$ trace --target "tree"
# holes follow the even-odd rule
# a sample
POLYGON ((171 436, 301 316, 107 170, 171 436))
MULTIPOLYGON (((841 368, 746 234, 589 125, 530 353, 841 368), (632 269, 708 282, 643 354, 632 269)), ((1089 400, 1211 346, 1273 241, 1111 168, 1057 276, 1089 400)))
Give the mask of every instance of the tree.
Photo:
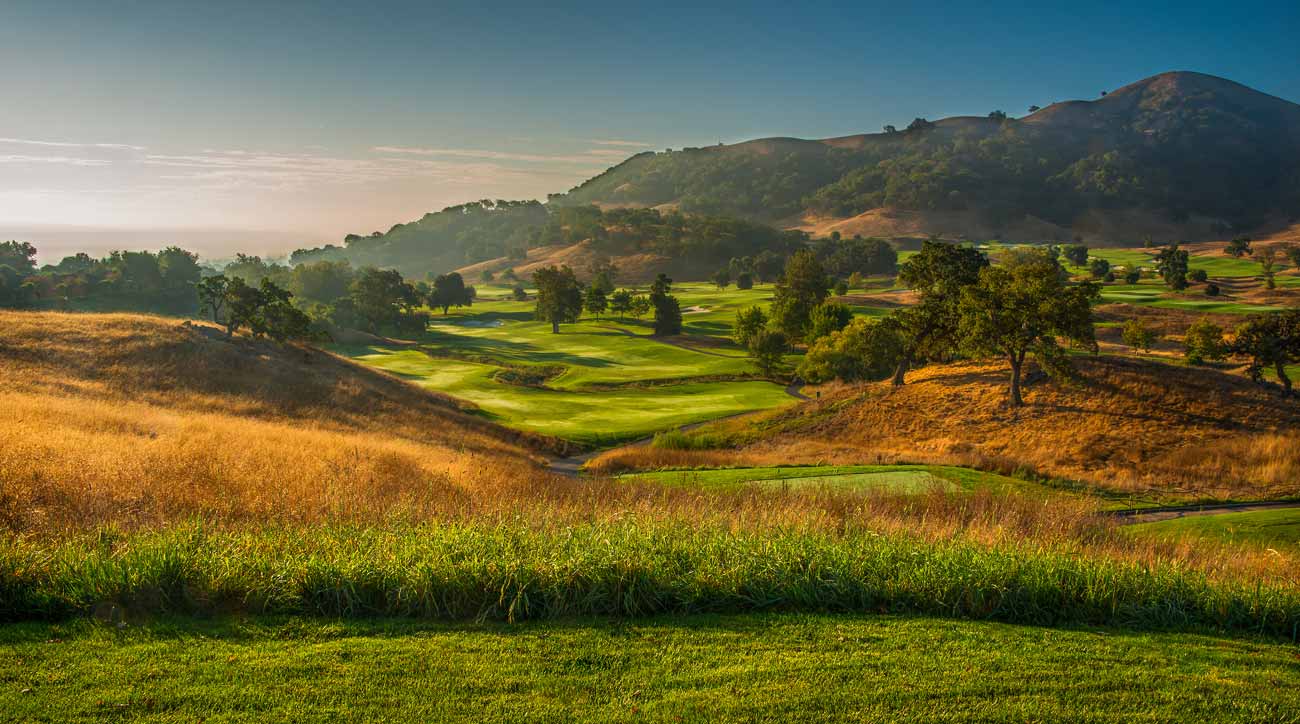
POLYGON ((319 261, 312 263, 302 263, 293 268, 288 284, 289 289, 300 299, 307 299, 329 304, 347 295, 352 281, 355 275, 350 264, 346 261, 335 262, 327 261, 319 261))
POLYGON ((439 308, 443 310, 444 315, 448 314, 450 306, 472 306, 473 296, 459 273, 455 272, 439 275, 435 278, 427 300, 430 307, 439 308))
POLYGON ((962 290, 959 306, 961 337, 966 348, 977 354, 995 354, 1004 357, 1011 366, 1009 401, 1012 406, 1023 406, 1021 391, 1022 367, 1027 356, 1032 355, 1045 371, 1058 376, 1070 370, 1068 359, 1057 343, 1058 336, 1095 351, 1096 345, 1091 305, 1099 296, 1099 287, 1093 282, 1070 284, 1064 280, 1059 264, 1041 253, 1017 256, 1014 263, 980 269, 978 282, 962 290))
POLYGON ((867 278, 857 271, 851 273, 847 280, 847 285, 849 289, 865 289, 867 284, 867 278))
POLYGON ((887 124, 883 126, 884 133, 893 135, 898 132, 896 126, 887 124))
POLYGON ((729 269, 723 268, 715 272, 712 278, 712 280, 719 289, 724 289, 731 283, 731 277, 729 269))
POLYGON ((1140 349, 1144 351, 1149 351, 1155 339, 1155 333, 1143 324, 1141 320, 1135 318, 1127 321, 1122 328, 1122 338, 1125 344, 1135 349, 1140 349))
POLYGON ((1207 283, 1205 290, 1206 296, 1218 296, 1220 293, 1220 288, 1217 284, 1213 283, 1207 283))
POLYGON ((0 265, 11 267, 19 276, 26 276, 35 271, 35 258, 38 250, 30 243, 10 240, 0 243, 0 265))
POLYGON ((201 279, 201 271, 197 261, 198 255, 175 246, 169 246, 158 253, 157 258, 159 271, 163 286, 170 291, 187 293, 201 279))
POLYGON ((535 315, 537 319, 549 322, 552 326, 553 333, 559 333, 559 324, 576 322, 583 306, 582 291, 573 272, 568 266, 559 267, 551 266, 539 269, 533 273, 534 286, 537 290, 535 315))
POLYGON ((989 118, 995 121, 1001 122, 1007 120, 1007 114, 1003 111, 999 110, 995 110, 987 114, 989 118))
MULTIPOLYGON (((227 308, 229 289, 231 280, 221 274, 202 278, 195 286, 196 292, 198 296, 201 310, 209 312, 214 323, 223 323, 224 315, 227 308)), ((228 328, 228 336, 232 334, 234 330, 228 328)))
POLYGON ((754 258, 754 272, 760 280, 771 281, 780 276, 784 269, 786 261, 784 256, 769 249, 765 249, 754 258))
POLYGON ((0 264, 0 307, 24 307, 29 303, 34 295, 32 286, 18 270, 7 264, 0 264))
POLYGON ((1189 326, 1184 339, 1185 357, 1190 364, 1197 365, 1204 364, 1208 361, 1221 361, 1226 358, 1227 349, 1223 337, 1224 329, 1207 318, 1203 317, 1189 326))
POLYGON ((241 328, 250 327, 257 322, 262 301, 262 297, 258 289, 246 283, 242 277, 232 277, 226 287, 225 318, 224 322, 228 339, 241 328))
POLYGON ((784 333, 778 330, 762 329, 750 339, 747 349, 750 357, 762 375, 769 376, 778 371, 784 362, 784 355, 790 351, 790 342, 784 333))
POLYGON ((1237 237, 1227 243, 1224 250, 1224 253, 1235 258, 1240 258, 1251 254, 1251 239, 1248 237, 1237 237))
POLYGON ((800 250, 790 257, 786 264, 784 275, 776 284, 774 301, 772 307, 773 324, 785 334, 789 340, 802 340, 809 329, 811 311, 828 297, 825 270, 811 250, 800 250))
POLYGON ((612 313, 617 314, 620 318, 625 316, 632 310, 633 304, 633 293, 627 289, 621 289, 614 292, 610 299, 609 308, 612 313))
POLYGON ((651 304, 649 298, 644 295, 638 295, 633 299, 632 306, 632 312, 633 316, 639 319, 645 316, 651 310, 651 304))
POLYGON ((665 294, 651 299, 654 309, 654 336, 670 336, 680 334, 682 327, 682 317, 678 300, 675 296, 665 294))
POLYGON ((934 127, 935 124, 922 117, 917 117, 908 126, 906 130, 918 132, 928 130, 934 127))
POLYGON ((1292 267, 1300 267, 1300 244, 1286 244, 1284 247, 1285 254, 1292 267))
POLYGON ((768 318, 761 308, 755 305, 737 312, 736 321, 733 327, 732 338, 739 346, 748 348, 750 340, 768 326, 768 318))
POLYGON ((1238 327, 1233 341, 1229 347, 1230 353, 1249 357, 1251 361, 1247 371, 1254 381, 1263 382, 1263 369, 1272 366, 1283 388, 1283 397, 1293 395, 1292 382, 1286 371, 1286 365, 1300 363, 1300 308, 1281 311, 1253 317, 1238 327))
POLYGON ((1141 279, 1141 271, 1137 268, 1129 268, 1125 274, 1125 282, 1131 285, 1139 283, 1141 279))
POLYGON ((852 311, 846 305, 833 302, 824 302, 813 309, 810 315, 809 330, 807 339, 811 342, 845 328, 849 324, 853 317, 852 311))
POLYGON ((857 318, 842 329, 816 340, 810 347, 797 368, 797 375, 810 382, 817 383, 838 379, 847 382, 878 380, 888 377, 896 368, 903 344, 899 328, 888 319, 876 320, 857 318))
POLYGON ((1063 250, 1063 256, 1075 266, 1083 266, 1088 263, 1089 253, 1089 248, 1085 245, 1075 244, 1065 246, 1063 250))
POLYGON ((484 268, 481 272, 479 277, 481 282, 486 284, 494 281, 494 276, 493 272, 489 269, 484 268))
POLYGON ((921 250, 900 267, 898 280, 919 294, 918 304, 894 312, 891 316, 901 333, 904 341, 894 379, 894 385, 903 385, 906 371, 914 364, 947 357, 956 351, 959 328, 958 305, 962 289, 978 282, 980 271, 988 266, 988 259, 976 249, 958 246, 931 239, 923 242, 921 250))
POLYGON ((737 275, 735 281, 737 289, 744 290, 752 289, 754 282, 752 272, 742 272, 737 275))
POLYGON ((1193 282, 1203 283, 1208 281, 1208 272, 1204 269, 1193 269, 1188 272, 1188 279, 1193 282))
POLYGON ((512 289, 512 298, 516 301, 527 301, 527 293, 525 289, 522 285, 516 284, 512 289))
POLYGON ((1187 277, 1189 261, 1189 255, 1187 251, 1179 248, 1179 244, 1175 243, 1161 249, 1154 259, 1158 272, 1170 289, 1177 291, 1185 290, 1188 285, 1187 277))
POLYGON ((1101 258, 1095 258, 1090 261, 1089 266, 1089 270, 1092 277, 1098 279, 1106 277, 1110 272, 1110 264, 1108 260, 1101 258))
POLYGON ((416 308, 421 302, 420 296, 415 287, 404 280, 397 270, 384 270, 368 267, 360 270, 350 286, 347 304, 335 306, 341 313, 336 321, 343 323, 359 322, 368 331, 374 333, 386 326, 404 331, 420 332, 424 330, 427 314, 416 314, 416 308))
POLYGON ((1030 105, 1028 108, 1028 113, 1032 114, 1042 109, 1036 105, 1030 105))
POLYGON ((1254 255, 1254 260, 1260 264, 1265 283, 1266 290, 1272 290, 1276 288, 1275 275, 1275 271, 1277 260, 1277 250, 1275 246, 1267 246, 1259 249, 1254 255))
POLYGON ((291 302, 293 294, 287 290, 280 287, 268 278, 262 278, 258 291, 258 306, 256 314, 249 320, 250 330, 255 338, 265 336, 280 342, 295 339, 303 339, 311 336, 311 319, 291 302))
POLYGON ((604 287, 593 284, 587 288, 584 300, 584 307, 586 311, 597 319, 609 306, 604 287))

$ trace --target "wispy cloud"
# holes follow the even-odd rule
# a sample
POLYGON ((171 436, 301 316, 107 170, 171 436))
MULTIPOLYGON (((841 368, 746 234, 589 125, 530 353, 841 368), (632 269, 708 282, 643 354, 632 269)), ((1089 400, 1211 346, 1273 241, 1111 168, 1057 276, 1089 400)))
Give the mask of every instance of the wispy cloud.
POLYGON ((127 144, 107 143, 92 143, 49 141, 0 137, 0 144, 30 145, 46 147, 73 148, 91 148, 115 150, 145 151, 146 147, 127 144))
POLYGON ((111 160, 82 158, 62 156, 37 156, 21 154, 0 155, 0 164, 53 164, 89 167, 97 167, 111 165, 111 160))
POLYGON ((604 162, 609 152, 605 150, 595 149, 576 154, 532 154, 473 149, 435 148, 392 146, 375 146, 370 149, 376 153, 425 156, 438 156, 458 158, 469 158, 508 162, 586 164, 604 162))
POLYGON ((637 147, 642 148, 650 148, 652 144, 638 141, 620 140, 615 139, 613 140, 589 140, 588 142, 593 144, 607 146, 637 147))
POLYGON ((460 161, 423 158, 341 158, 308 154, 255 153, 241 150, 225 151, 209 151, 196 154, 175 155, 149 154, 139 161, 148 166, 176 170, 159 177, 167 180, 200 182, 210 189, 256 188, 271 190, 293 190, 323 184, 358 184, 395 179, 418 178, 468 184, 485 184, 506 180, 573 175, 539 169, 512 168, 490 161, 460 161))

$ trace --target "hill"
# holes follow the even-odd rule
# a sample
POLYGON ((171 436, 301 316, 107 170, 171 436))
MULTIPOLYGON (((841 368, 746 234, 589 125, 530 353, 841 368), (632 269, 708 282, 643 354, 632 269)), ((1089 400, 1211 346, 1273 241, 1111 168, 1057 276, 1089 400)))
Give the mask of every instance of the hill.
POLYGON ((1125 358, 1090 357, 1077 360, 1079 379, 1073 385, 1042 380, 1029 387, 1025 409, 1006 408, 1006 367, 987 363, 958 363, 928 367, 910 374, 907 386, 896 389, 887 383, 827 387, 814 402, 759 417, 720 422, 696 432, 701 445, 738 446, 739 451, 621 450, 596 459, 589 467, 606 472, 633 467, 722 463, 924 462, 965 465, 1011 472, 1017 470, 1080 481, 1117 492, 1172 498, 1252 498, 1300 496, 1299 407, 1241 378, 1227 373, 1125 358))
POLYGON ((461 487, 492 483, 502 476, 531 477, 546 439, 510 431, 462 411, 458 402, 311 348, 262 343, 238 337, 228 341, 215 327, 141 315, 0 312, 0 372, 6 381, 0 400, 6 414, 8 442, 0 450, 0 527, 19 531, 126 520, 141 524, 173 517, 309 519, 385 515, 455 504, 461 487))
POLYGON ((1300 106, 1215 76, 1173 71, 1133 83, 1096 100, 1055 103, 1020 119, 964 116, 930 122, 919 118, 908 130, 819 140, 770 138, 730 145, 640 154, 569 191, 558 203, 672 207, 689 212, 734 214, 825 232, 832 230, 869 235, 993 235, 1030 240, 1083 236, 1091 242, 1134 240, 1144 235, 1191 239, 1221 237, 1233 231, 1293 223, 1300 211, 1300 106))

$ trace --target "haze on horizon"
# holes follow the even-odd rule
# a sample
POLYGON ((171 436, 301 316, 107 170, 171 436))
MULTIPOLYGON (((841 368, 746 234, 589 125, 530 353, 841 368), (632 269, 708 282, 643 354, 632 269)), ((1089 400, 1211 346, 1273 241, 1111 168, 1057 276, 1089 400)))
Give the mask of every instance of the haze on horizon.
POLYGON ((1020 116, 1028 105, 1084 98, 1165 70, 1184 69, 1219 75, 1290 100, 1300 99, 1300 48, 1293 40, 1300 8, 1283 2, 1196 6, 1181 2, 1109 9, 1062 3, 1025 13, 1017 2, 916 9, 887 3, 805 5, 795 10, 774 3, 712 8, 665 5, 630 10, 605 4, 553 6, 403 3, 134 3, 15 1, 0 10, 0 237, 29 240, 41 247, 43 262, 74 251, 187 245, 212 258, 240 251, 278 254, 388 227, 446 206, 481 198, 538 198, 564 191, 636 152, 777 135, 824 137, 878 131, 883 124, 1001 110, 1020 116))

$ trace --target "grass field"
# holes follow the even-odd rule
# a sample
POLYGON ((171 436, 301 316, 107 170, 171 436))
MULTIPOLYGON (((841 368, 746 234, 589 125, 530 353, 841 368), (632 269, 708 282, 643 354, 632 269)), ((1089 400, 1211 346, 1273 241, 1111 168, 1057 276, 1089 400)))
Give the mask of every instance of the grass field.
POLYGON ((1179 540, 1191 537, 1238 543, 1246 543, 1285 550, 1292 554, 1300 552, 1300 509, 1280 509, 1198 516, 1191 516, 1131 526, 1130 531, 1136 535, 1168 540, 1179 540))
POLYGON ((1208 313, 1249 314, 1273 311, 1278 307, 1237 302, 1228 299, 1218 300, 1195 293, 1195 289, 1184 295, 1173 294, 1159 280, 1146 280, 1136 284, 1115 284, 1105 285, 1102 289, 1101 297, 1104 302, 1120 302, 1124 303, 1208 313))
POLYGON ((932 465, 861 465, 857 466, 801 466, 734 468, 650 472, 622 475, 619 479, 693 488, 724 489, 738 488, 753 483, 785 489, 796 489, 801 487, 864 491, 871 490, 898 493, 921 493, 938 490, 949 492, 983 490, 1029 492, 1047 492, 1044 488, 1013 478, 967 468, 932 465))
POLYGON ((194 620, 166 619, 120 628, 85 622, 0 627, 0 670, 8 671, 0 688, 0 719, 29 722, 206 721, 687 722, 793 722, 1176 721, 1193 714, 1197 721, 1293 723, 1300 720, 1300 682, 1293 645, 1254 640, 1099 629, 1043 629, 992 623, 901 617, 768 614, 506 624, 446 625, 395 620, 333 621, 294 618, 194 620))

